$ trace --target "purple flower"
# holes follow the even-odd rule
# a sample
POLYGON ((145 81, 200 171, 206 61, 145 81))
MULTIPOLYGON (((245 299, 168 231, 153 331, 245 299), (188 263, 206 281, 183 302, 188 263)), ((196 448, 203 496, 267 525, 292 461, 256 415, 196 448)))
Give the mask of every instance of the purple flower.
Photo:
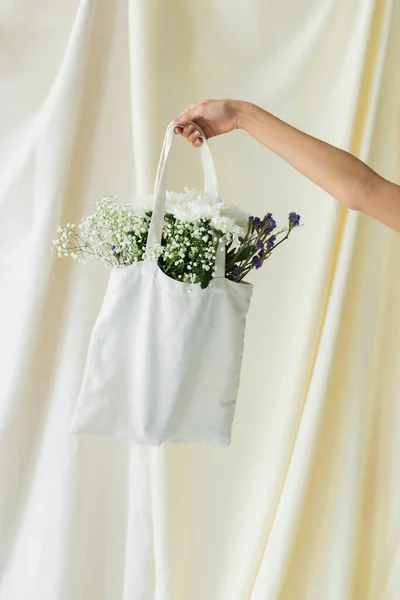
POLYGON ((253 264, 257 270, 258 269, 262 267, 263 263, 262 257, 261 259, 259 255, 255 255, 252 260, 253 264))
POLYGON ((295 213, 296 212, 291 212, 289 215, 289 225, 291 228, 296 227, 297 227, 301 224, 300 223, 301 216, 295 213))
POLYGON ((253 216, 249 216, 248 220, 251 224, 252 222, 253 224, 254 218, 253 216))
POLYGON ((111 248, 112 252, 114 252, 116 247, 114 244, 111 248))
POLYGON ((236 279, 238 278, 240 274, 240 270, 238 266, 235 266, 232 271, 232 275, 234 279, 236 279))
POLYGON ((255 217, 253 222, 255 226, 255 227, 259 227, 261 223, 261 221, 259 217, 255 217))
POLYGON ((270 233, 276 228, 277 224, 275 220, 273 218, 271 213, 268 213, 265 218, 265 222, 264 220, 265 226, 265 233, 269 234, 270 233))
POLYGON ((263 249, 264 247, 264 243, 261 239, 257 240, 256 244, 256 248, 259 249, 263 249))
POLYGON ((267 240, 267 245, 268 249, 272 249, 274 246, 276 240, 276 236, 274 235, 267 240))

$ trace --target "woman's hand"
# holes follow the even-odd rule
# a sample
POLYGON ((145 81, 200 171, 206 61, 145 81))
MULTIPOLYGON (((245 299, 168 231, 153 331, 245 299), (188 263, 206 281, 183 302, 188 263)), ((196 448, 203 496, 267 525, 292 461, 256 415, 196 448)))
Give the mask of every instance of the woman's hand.
POLYGON ((207 139, 226 133, 239 128, 238 116, 240 112, 241 102, 233 100, 208 100, 191 106, 174 119, 174 123, 179 126, 175 130, 177 134, 181 134, 191 143, 198 148, 201 144, 200 133, 196 129, 194 125, 188 124, 190 120, 198 125, 204 132, 207 139))

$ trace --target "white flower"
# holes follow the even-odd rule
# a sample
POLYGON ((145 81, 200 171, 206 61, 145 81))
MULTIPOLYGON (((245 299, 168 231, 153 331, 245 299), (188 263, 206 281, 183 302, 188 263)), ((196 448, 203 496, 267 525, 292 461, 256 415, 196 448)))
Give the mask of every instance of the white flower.
POLYGON ((145 260, 157 261, 161 258, 160 264, 167 274, 186 282, 199 283, 208 271, 210 278, 215 268, 216 240, 222 240, 229 249, 239 248, 247 226, 247 216, 237 208, 225 205, 220 199, 208 197, 205 193, 194 190, 185 189, 182 193, 168 192, 166 199, 166 218, 163 231, 163 246, 158 245, 146 250, 147 236, 155 198, 151 195, 137 198, 131 204, 119 205, 115 196, 106 196, 97 202, 94 213, 84 218, 78 226, 69 223, 64 227, 58 227, 58 238, 53 242, 54 250, 60 256, 70 256, 79 262, 100 261, 113 268, 119 268, 145 260))
POLYGON ((143 216, 148 212, 153 210, 154 206, 154 195, 149 195, 133 199, 132 205, 135 211, 138 215, 143 216))
POLYGON ((145 260, 152 261, 157 261, 160 256, 162 255, 163 251, 163 247, 159 244, 158 244, 146 249, 146 250, 143 255, 143 259, 145 260))
POLYGON ((221 211, 221 215, 227 217, 235 222, 235 224, 243 230, 247 230, 248 224, 248 219, 249 215, 237 207, 233 205, 224 205, 221 211))
MULTIPOLYGON (((186 222, 191 222, 202 219, 211 219, 219 215, 228 217, 244 229, 247 225, 248 215, 233 205, 226 205, 218 198, 213 198, 209 196, 204 192, 193 189, 185 188, 181 193, 173 191, 167 191, 166 196, 166 206, 165 211, 180 220, 186 222)), ((154 208, 154 195, 148 195, 133 199, 132 205, 137 214, 143 216, 154 208)))

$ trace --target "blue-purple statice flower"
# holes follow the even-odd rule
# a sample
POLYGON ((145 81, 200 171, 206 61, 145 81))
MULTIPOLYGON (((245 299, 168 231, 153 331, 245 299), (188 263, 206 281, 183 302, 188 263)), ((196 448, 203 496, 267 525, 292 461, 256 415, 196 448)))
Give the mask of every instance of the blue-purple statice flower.
POLYGON ((263 261, 262 257, 259 256, 261 255, 255 255, 252 260, 253 264, 257 270, 258 269, 261 268, 262 264, 263 266, 263 261))
POLYGON ((268 213, 265 218, 264 220, 265 226, 265 233, 270 233, 276 228, 277 224, 272 215, 272 213, 268 213))
POLYGON ((294 212, 291 212, 289 215, 289 225, 291 228, 296 227, 297 227, 301 224, 300 223, 301 216, 294 212))
POLYGON ((232 275, 233 279, 238 279, 238 278, 240 274, 240 268, 237 266, 235 266, 232 271, 232 275))
POLYGON ((248 219, 248 229, 246 235, 241 241, 240 247, 230 248, 227 249, 226 263, 226 276, 234 281, 239 282, 243 280, 252 269, 259 270, 269 257, 272 251, 288 238, 293 229, 300 226, 301 216, 294 212, 291 212, 288 217, 289 223, 284 229, 277 231, 277 224, 271 212, 267 213, 262 219, 251 215, 248 219))

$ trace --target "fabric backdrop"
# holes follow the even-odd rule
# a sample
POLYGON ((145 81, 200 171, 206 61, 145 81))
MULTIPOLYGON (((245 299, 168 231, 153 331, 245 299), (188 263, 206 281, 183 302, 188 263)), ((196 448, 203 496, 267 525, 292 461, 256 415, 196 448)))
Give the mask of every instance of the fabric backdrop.
MULTIPOLYGON (((69 428, 81 379, 89 337, 107 282, 107 270, 55 259, 49 252, 58 222, 78 221, 102 195, 116 194, 127 203, 136 192, 150 192, 164 131, 168 121, 188 103, 208 97, 237 97, 253 101, 302 129, 357 154, 386 177, 400 181, 400 0, 129 0, 18 0, 0 3, 0 336, 0 600, 399 600, 400 594, 400 236, 364 216, 346 212, 331 198, 240 131, 212 141, 223 198, 255 214, 271 211, 282 221, 292 209, 302 214, 304 224, 253 279, 255 292, 249 316, 242 379, 231 448, 224 449, 203 445, 146 448, 71 435, 69 428)), ((184 142, 177 144, 169 184, 175 189, 201 185, 198 154, 184 142)))

